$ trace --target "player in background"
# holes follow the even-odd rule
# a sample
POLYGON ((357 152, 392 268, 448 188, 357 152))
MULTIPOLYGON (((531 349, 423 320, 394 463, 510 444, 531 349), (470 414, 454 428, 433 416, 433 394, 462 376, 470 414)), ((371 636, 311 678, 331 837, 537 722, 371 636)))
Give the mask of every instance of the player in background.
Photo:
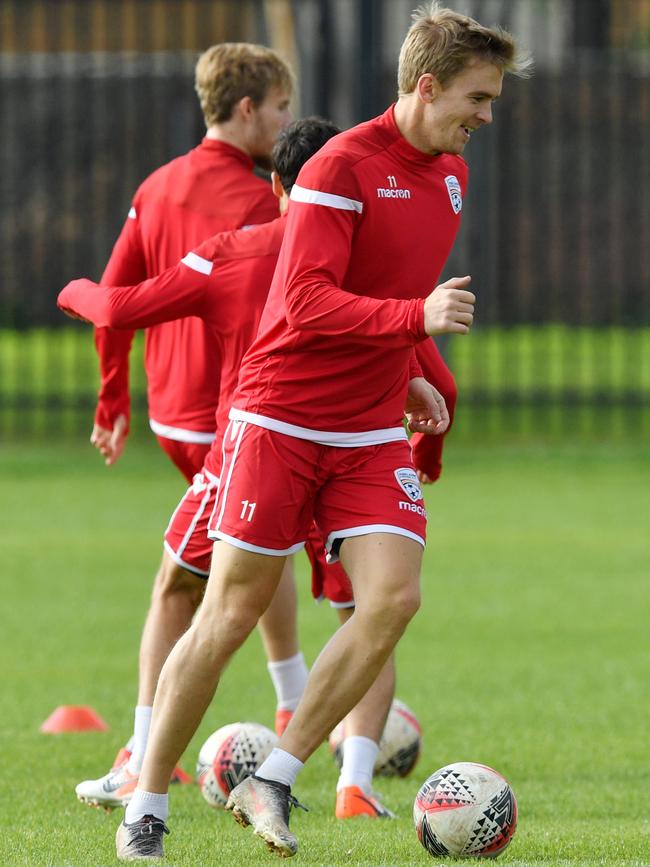
MULTIPOLYGON (((204 320, 220 352, 222 385, 217 413, 217 431, 225 428, 243 354, 253 340, 272 277, 286 223, 283 218, 248 230, 218 234, 184 257, 180 264, 134 287, 101 287, 88 280, 74 280, 59 294, 58 305, 70 315, 103 327, 142 328, 192 314, 204 320)), ((343 762, 337 790, 336 814, 340 819, 361 814, 377 817, 392 816, 370 789, 380 736, 395 691, 392 661, 348 719, 343 762)), ((213 507, 221 457, 218 434, 202 469, 176 509, 165 534, 163 557, 203 578, 208 577, 212 547, 207 537, 207 522, 213 507)), ((295 122, 281 132, 274 148, 272 183, 283 213, 286 209, 289 193, 302 164, 339 130, 332 124, 315 117, 295 122)), ((339 564, 325 565, 323 542, 314 529, 308 550, 313 569, 313 591, 315 598, 326 597, 337 610, 343 623, 350 617, 354 603, 350 582, 339 564)), ((78 794, 108 808, 128 803, 138 777, 122 767, 112 775, 105 791, 98 792, 95 785, 80 784, 78 794)), ((447 380, 451 375, 438 355, 423 343, 422 364, 434 382, 440 380, 454 401, 447 380)))
POLYGON ((398 100, 383 115, 334 137, 304 166, 294 187, 280 257, 256 340, 244 358, 224 443, 220 486, 209 534, 219 542, 200 612, 165 661, 156 692, 150 739, 138 786, 116 835, 118 858, 162 858, 170 772, 198 726, 228 660, 247 637, 274 594, 286 557, 302 544, 314 518, 334 558, 340 557, 354 588, 355 612, 324 647, 310 672, 305 692, 279 743, 257 772, 234 789, 226 806, 283 857, 295 854, 298 844, 288 825, 292 786, 304 762, 366 692, 384 666, 419 605, 419 582, 427 516, 401 419, 406 411, 411 429, 424 433, 444 431, 449 420, 441 396, 421 378, 412 347, 437 333, 467 334, 473 320, 475 296, 467 289, 471 278, 453 278, 435 287, 458 230, 468 170, 461 155, 473 132, 492 120, 492 103, 501 94, 504 72, 525 73, 512 36, 432 3, 418 12, 400 51, 398 100))
MULTIPOLYGON (((184 254, 215 233, 277 219, 277 201, 268 183, 253 173, 255 165, 269 169, 271 149, 281 129, 291 120, 289 102, 295 86, 292 71, 279 55, 267 47, 245 43, 225 43, 210 47, 197 61, 195 83, 206 125, 206 135, 199 146, 155 171, 137 190, 127 219, 102 277, 102 283, 127 285, 148 278, 177 263, 184 254)), ((214 436, 214 414, 219 392, 219 351, 202 319, 190 317, 145 329, 145 354, 150 422, 160 444, 189 482, 200 471, 214 436)), ((138 773, 146 744, 154 692, 161 665, 201 600, 205 582, 164 559, 156 576, 140 645, 139 682, 133 737, 116 758, 106 777, 80 784, 89 802, 102 798, 114 783, 114 770, 128 766, 130 773, 138 773)), ((109 465, 118 459, 124 447, 129 421, 128 356, 134 332, 97 328, 95 338, 100 359, 101 387, 91 440, 109 465)), ((295 620, 295 589, 289 569, 280 587, 278 602, 259 623, 280 708, 296 702, 306 678, 306 665, 299 651, 295 620)))

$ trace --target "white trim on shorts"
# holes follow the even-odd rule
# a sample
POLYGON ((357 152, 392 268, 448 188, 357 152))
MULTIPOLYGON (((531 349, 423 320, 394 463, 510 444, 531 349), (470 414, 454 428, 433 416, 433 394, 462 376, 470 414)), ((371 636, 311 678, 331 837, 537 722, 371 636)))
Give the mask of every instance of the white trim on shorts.
POLYGON ((207 477, 212 483, 218 486, 220 481, 220 477, 212 473, 204 467, 199 473, 195 474, 194 479, 198 475, 203 475, 207 477))
MULTIPOLYGON (((180 544, 177 551, 163 538, 163 544, 165 549, 176 564, 203 578, 207 578, 209 573, 187 563, 181 556, 195 531, 196 525, 203 513, 213 490, 219 485, 219 477, 204 468, 201 472, 195 474, 194 479, 200 476, 207 478, 208 483, 200 503, 180 544)), ((179 502, 171 517, 165 533, 169 532, 177 513, 181 508, 189 491, 193 489, 194 483, 191 484, 179 502)))
MULTIPOLYGON (((214 540, 215 538, 210 532, 209 525, 213 523, 213 519, 219 502, 219 497, 222 493, 221 486, 223 482, 223 487, 222 508, 216 520, 216 529, 218 529, 224 513, 228 491, 231 479, 242 438, 246 428, 246 423, 235 422, 240 426, 237 435, 237 440, 236 445, 233 451, 232 459, 225 479, 220 478, 220 487, 213 511, 208 522, 208 538, 214 540)), ((225 467, 225 447, 227 439, 230 435, 231 427, 230 421, 227 426, 222 440, 221 451, 221 467, 225 467)))
POLYGON ((425 549, 425 539, 405 528, 393 525, 374 524, 337 530, 330 533, 325 544, 328 562, 338 562, 338 556, 332 553, 332 546, 336 540, 378 533, 386 533, 404 536, 417 542, 425 549))
POLYGON ((209 482, 206 486, 200 503, 197 508, 185 534, 180 544, 177 552, 178 556, 182 555, 193 535, 197 524, 204 512, 206 507, 210 500, 215 487, 218 487, 218 479, 216 485, 213 480, 209 480, 209 482))
POLYGON ((330 447, 352 448, 379 445, 408 439, 404 426, 358 432, 335 432, 309 429, 262 415, 231 407, 229 414, 229 420, 248 422, 254 425, 279 433, 330 447))
POLYGON ((209 573, 199 569, 187 563, 180 557, 176 553, 166 540, 163 540, 163 545, 170 558, 179 566, 200 578, 205 579, 209 578, 209 573))
POLYGON ((315 598, 315 602, 319 604, 326 600, 333 609, 344 609, 351 608, 356 606, 356 602, 354 600, 347 602, 335 602, 328 599, 323 593, 319 597, 315 598))
POLYGON ((209 444, 213 442, 215 438, 215 433, 202 432, 165 425, 150 418, 149 423, 151 429, 155 434, 164 438, 176 441, 199 444, 209 444))
POLYGON ((235 537, 229 535, 217 530, 208 531, 208 538, 214 541, 225 541, 236 547, 250 552, 263 554, 273 556, 286 556, 300 551, 305 545, 304 541, 295 544, 286 549, 276 549, 268 548, 249 543, 235 537))
MULTIPOLYGON (((188 491, 193 487, 193 482, 188 488, 174 510, 171 516, 165 531, 165 535, 168 533, 175 519, 177 513, 182 506, 188 491)), ((212 486, 219 486, 219 478, 205 468, 203 468, 201 472, 197 473, 193 478, 200 475, 206 476, 212 486)), ((211 485, 207 485, 208 489, 211 485)))

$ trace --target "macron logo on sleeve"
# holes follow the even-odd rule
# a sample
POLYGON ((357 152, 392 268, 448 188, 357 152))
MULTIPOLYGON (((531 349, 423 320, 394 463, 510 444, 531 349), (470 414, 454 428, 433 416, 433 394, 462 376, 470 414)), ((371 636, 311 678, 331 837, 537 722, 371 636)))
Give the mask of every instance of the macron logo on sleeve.
POLYGON ((399 187, 397 179, 394 175, 389 175, 386 177, 387 187, 377 187, 377 198, 388 198, 411 199, 411 190, 399 187))
POLYGON ((129 219, 136 219, 137 215, 135 207, 132 206, 129 211, 127 215, 129 219))

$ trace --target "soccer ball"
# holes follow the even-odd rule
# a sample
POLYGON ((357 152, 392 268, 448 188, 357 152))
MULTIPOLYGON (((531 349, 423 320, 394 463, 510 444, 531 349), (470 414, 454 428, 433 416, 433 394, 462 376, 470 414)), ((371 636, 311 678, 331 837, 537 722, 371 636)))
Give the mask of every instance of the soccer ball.
MULTIPOLYGON (((422 729, 412 710, 404 703, 395 699, 392 704, 379 745, 379 750, 374 769, 374 775, 406 777, 415 765, 420 755, 422 735, 422 729)), ((330 734, 329 745, 340 768, 343 760, 343 743, 345 736, 344 720, 330 734)))
POLYGON ((419 840, 433 857, 495 857, 508 846, 515 832, 517 820, 517 806, 514 794, 507 781, 494 770, 484 765, 467 762, 460 762, 445 766, 431 775, 421 787, 414 802, 413 817, 419 840))
POLYGON ((196 770, 197 779, 202 794, 209 805, 216 808, 224 807, 232 789, 246 778, 255 772, 277 744, 278 738, 275 733, 261 724, 236 722, 219 728, 205 741, 199 753, 196 770))

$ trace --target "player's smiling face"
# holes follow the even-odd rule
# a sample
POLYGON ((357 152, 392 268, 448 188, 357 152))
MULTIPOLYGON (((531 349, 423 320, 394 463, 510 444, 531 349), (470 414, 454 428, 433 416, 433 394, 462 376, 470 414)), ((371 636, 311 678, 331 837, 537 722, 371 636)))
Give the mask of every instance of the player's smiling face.
POLYGON ((484 124, 492 123, 492 104, 501 93, 503 74, 499 68, 490 63, 474 60, 443 88, 433 78, 429 94, 430 100, 425 101, 420 132, 424 151, 431 153, 444 153, 461 154, 474 131, 484 124))

